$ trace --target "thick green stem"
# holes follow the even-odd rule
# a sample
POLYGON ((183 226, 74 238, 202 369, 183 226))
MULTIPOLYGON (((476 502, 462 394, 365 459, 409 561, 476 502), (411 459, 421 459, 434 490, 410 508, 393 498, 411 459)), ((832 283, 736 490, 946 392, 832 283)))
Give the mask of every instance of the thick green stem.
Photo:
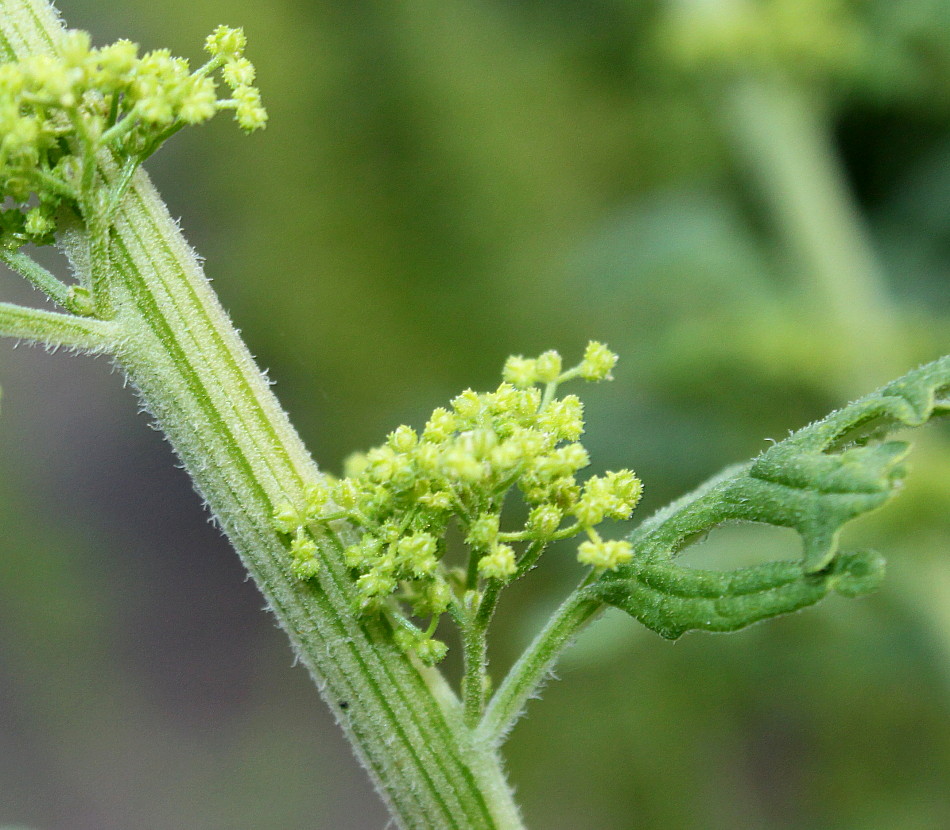
MULTIPOLYGON (((354 614, 354 589, 340 546, 328 541, 321 550, 323 569, 314 583, 302 583, 291 575, 288 543, 273 527, 275 506, 288 501, 303 508, 306 486, 320 475, 212 291, 196 260, 144 173, 138 173, 115 219, 110 250, 109 296, 120 335, 114 353, 159 427, 163 430, 288 635, 401 826, 419 828, 521 828, 521 822, 496 754, 463 725, 461 708, 446 694, 434 695, 431 672, 423 672, 395 647, 385 629, 354 614)), ((53 50, 61 26, 46 0, 0 0, 0 59, 20 58, 53 50)), ((69 254, 83 268, 85 237, 77 235, 69 254)), ((112 181, 119 172, 103 160, 105 177, 112 181)))

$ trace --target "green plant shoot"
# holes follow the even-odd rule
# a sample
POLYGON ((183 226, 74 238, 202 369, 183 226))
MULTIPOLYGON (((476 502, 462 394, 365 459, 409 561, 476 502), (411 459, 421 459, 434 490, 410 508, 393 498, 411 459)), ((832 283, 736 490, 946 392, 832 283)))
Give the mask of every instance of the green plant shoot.
POLYGON ((398 426, 377 449, 350 457, 342 479, 319 473, 215 297, 140 165, 174 133, 228 110, 249 134, 267 123, 242 30, 219 26, 204 43, 210 59, 196 70, 163 49, 144 53, 127 40, 94 49, 87 33, 63 30, 45 0, 0 0, 0 259, 64 310, 54 313, 0 302, 0 335, 114 357, 170 441, 329 702, 348 701, 337 718, 402 828, 518 828, 524 826, 496 750, 567 644, 607 606, 616 606, 668 639, 692 630, 730 631, 813 604, 831 592, 854 598, 878 587, 885 571, 880 554, 839 550, 839 531, 845 523, 890 501, 904 477, 908 445, 889 434, 950 413, 950 356, 929 364, 774 445, 750 463, 733 467, 642 523, 623 539, 604 538, 603 521, 630 519, 643 487, 630 469, 578 478, 588 463, 581 398, 558 393, 569 380, 609 380, 618 356, 593 340, 576 366, 565 369, 557 351, 507 360, 501 385, 489 393, 463 392, 420 427, 398 426), (576 559, 585 569, 576 588, 496 688, 488 677, 487 634, 503 588, 533 570, 550 544, 577 537, 576 559), (761 522, 796 529, 803 541, 802 558, 727 572, 690 569, 673 561, 692 541, 724 522, 761 522), (457 627, 465 666, 458 695, 437 667, 449 648, 438 626, 446 614, 457 627), (67 253, 76 281, 66 285, 27 254, 28 245, 58 245, 67 253), (447 540, 455 528, 465 550, 453 552, 447 540))

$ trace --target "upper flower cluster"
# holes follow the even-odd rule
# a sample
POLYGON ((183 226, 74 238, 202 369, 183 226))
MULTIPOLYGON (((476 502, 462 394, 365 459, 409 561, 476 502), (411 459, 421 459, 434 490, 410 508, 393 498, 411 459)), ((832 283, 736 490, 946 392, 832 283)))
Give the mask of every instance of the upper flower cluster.
POLYGON ((111 149, 119 163, 140 163, 183 125, 204 123, 220 110, 231 109, 243 130, 252 131, 263 127, 268 117, 254 85, 255 68, 243 55, 246 40, 241 30, 221 26, 208 37, 205 48, 211 59, 192 73, 186 59, 171 56, 167 49, 140 54, 137 45, 125 40, 94 49, 86 31, 66 32, 54 55, 42 55, 0 65, 0 199, 12 201, 17 207, 0 212, 0 232, 6 245, 49 242, 55 209, 64 199, 73 202, 82 214, 97 207, 97 156, 102 149, 111 149), (213 74, 219 69, 229 96, 221 97, 213 74))
MULTIPOLYGON (((633 556, 628 542, 602 540, 594 527, 606 518, 627 519, 640 498, 642 484, 629 469, 591 477, 582 485, 575 477, 590 461, 579 439, 584 430, 583 405, 577 395, 555 397, 558 385, 570 379, 606 380, 618 358, 603 345, 591 341, 579 366, 563 371, 560 356, 551 350, 532 360, 514 356, 505 363, 504 381, 495 391, 480 394, 468 389, 452 400, 450 408, 437 408, 420 433, 405 425, 392 432, 384 445, 348 459, 344 479, 314 486, 303 515, 288 506, 277 515, 278 528, 292 536, 293 569, 304 579, 316 574, 319 567, 314 537, 329 520, 344 518, 362 531, 361 541, 345 549, 346 560, 357 576, 357 586, 363 611, 393 611, 392 595, 409 603, 415 615, 434 619, 463 599, 466 591, 482 591, 488 583, 504 583, 529 570, 548 543, 586 532, 588 539, 579 546, 578 560, 597 569, 614 569, 633 556), (443 565, 446 530, 455 519, 469 549, 468 568, 454 572, 443 565), (529 508, 526 522, 518 530, 502 530, 502 510, 507 492, 517 486, 529 508)), ((438 660, 445 647, 426 636, 410 637, 402 627, 405 642, 425 659, 438 660)))

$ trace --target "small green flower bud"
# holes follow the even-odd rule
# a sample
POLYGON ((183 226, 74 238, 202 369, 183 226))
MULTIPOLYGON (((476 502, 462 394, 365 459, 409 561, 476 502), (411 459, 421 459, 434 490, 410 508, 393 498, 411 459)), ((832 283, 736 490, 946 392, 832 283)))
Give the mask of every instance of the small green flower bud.
POLYGON ((27 235, 34 237, 40 237, 45 236, 50 233, 55 229, 55 224, 52 219, 42 207, 35 207, 28 211, 25 218, 24 231, 27 235))
POLYGON ((319 560, 314 557, 303 559, 295 559, 291 564, 291 570, 294 575, 302 581, 307 581, 317 576, 321 569, 321 564, 319 560))
POLYGON ((498 444, 498 438, 494 431, 490 429, 476 429, 470 431, 464 435, 462 445, 477 458, 482 459, 486 458, 490 453, 498 444))
POLYGON ((317 546, 313 540, 298 531, 298 534, 291 544, 290 551, 292 556, 296 559, 303 560, 315 557, 318 551, 317 546))
POLYGON ((345 561, 348 567, 356 569, 357 568, 368 569, 378 562, 381 556, 383 544, 379 538, 366 533, 358 544, 348 546, 344 552, 345 561))
POLYGON ((366 561, 363 552, 362 545, 358 544, 346 546, 344 553, 344 560, 347 567, 354 569, 362 567, 366 561))
POLYGON ((430 476, 438 472, 440 468, 441 458, 440 446, 423 440, 416 448, 412 454, 415 465, 422 474, 430 476))
POLYGON ((515 432, 509 440, 517 447, 523 459, 528 460, 532 459, 547 450, 549 446, 552 442, 542 433, 533 429, 526 429, 522 428, 515 432))
POLYGON ((96 306, 90 291, 86 287, 77 285, 72 285, 69 290, 65 306, 71 312, 79 316, 94 316, 96 312, 96 306))
POLYGON ((486 472, 485 465, 471 454, 463 449, 452 449, 445 453, 442 460, 442 472, 448 479, 470 484, 477 482, 485 478, 486 472))
POLYGON ((616 497, 625 501, 637 502, 641 496, 643 487, 642 483, 631 470, 624 469, 617 471, 608 471, 606 474, 606 479, 616 497))
POLYGON ((496 513, 482 513, 470 526, 466 539, 466 543, 478 549, 488 549, 496 542, 499 531, 500 515, 496 513))
POLYGON ((542 484, 570 472, 555 454, 543 454, 534 459, 531 469, 535 478, 542 484))
POLYGON ((521 448, 518 441, 509 439, 493 449, 489 456, 489 462, 495 473, 501 477, 505 477, 519 465, 523 458, 521 448))
POLYGON ((471 389, 467 389, 451 401, 451 404, 458 417, 468 420, 474 419, 479 413, 481 409, 482 403, 480 396, 471 389))
POLYGON ((380 526, 377 534, 380 540, 385 544, 391 544, 397 541, 401 536, 401 531, 399 525, 394 521, 390 520, 385 522, 380 526))
POLYGON ((38 55, 24 62, 25 86, 30 90, 37 100, 47 105, 68 107, 75 105, 75 97, 72 91, 74 78, 67 70, 63 63, 48 55, 38 55))
POLYGON ((390 576, 376 570, 372 570, 357 579, 357 588, 361 596, 366 599, 370 599, 390 595, 396 588, 396 581, 390 576))
POLYGON ((561 357, 557 351, 551 350, 543 353, 538 357, 535 363, 535 370, 538 381, 545 383, 550 383, 557 380, 561 373, 562 365, 562 361, 561 357))
POLYGON ((241 86, 248 86, 254 83, 256 73, 255 66, 247 59, 242 57, 238 59, 230 61, 223 66, 222 75, 225 81, 231 89, 241 86))
POLYGON ((97 61, 101 71, 105 77, 101 83, 114 87, 123 85, 123 77, 131 72, 137 60, 138 46, 130 41, 123 39, 97 50, 97 61))
POLYGON ((418 441, 418 437, 413 429, 406 425, 402 425, 388 435, 388 442, 390 447, 397 452, 402 453, 407 453, 414 449, 418 441))
POLYGON ((269 116, 261 104, 260 92, 255 87, 247 86, 239 86, 232 92, 237 105, 235 112, 235 117, 241 127, 248 133, 265 127, 269 116))
POLYGON ((285 502, 278 507, 274 517, 274 526, 279 532, 287 534, 294 534, 303 523, 303 518, 290 502, 285 502))
POLYGON ((533 469, 539 479, 554 479, 572 475, 580 469, 589 464, 589 456, 581 444, 571 444, 554 450, 537 458, 533 469))
POLYGON ((576 395, 567 395, 563 399, 551 401, 538 416, 537 423, 539 428, 554 435, 559 440, 576 441, 584 431, 583 404, 576 395))
POLYGON ((534 385, 538 380, 536 363, 535 359, 528 359, 521 356, 510 356, 504 365, 503 374, 504 380, 516 387, 523 389, 534 385))
POLYGON ((588 481, 582 496, 574 506, 572 511, 582 527, 593 527, 600 523, 604 518, 610 503, 609 499, 603 497, 590 489, 590 481, 588 481))
POLYGON ((504 382, 499 386, 497 390, 486 397, 489 411, 493 414, 508 414, 516 408, 519 395, 519 391, 510 383, 504 382))
POLYGON ((446 656, 448 648, 444 642, 430 638, 419 641, 415 648, 415 652, 422 663, 429 666, 433 666, 440 662, 446 656))
POLYGON ((333 489, 333 499, 344 511, 352 511, 357 505, 359 497, 359 490, 352 480, 348 479, 344 479, 336 483, 333 489))
POLYGON ((72 67, 83 67, 90 56, 91 38, 88 32, 80 30, 69 30, 63 36, 60 42, 58 51, 65 63, 72 67))
POLYGON ((366 457, 367 461, 367 472, 370 478, 377 483, 384 484, 394 479, 401 470, 401 461, 391 447, 384 446, 371 449, 366 457))
POLYGON ((573 443, 556 449, 555 453, 572 474, 589 465, 590 461, 589 455, 586 449, 580 443, 573 443))
POLYGON ((544 504, 536 507, 530 512, 527 524, 527 528, 534 537, 541 540, 548 539, 556 533, 562 520, 562 514, 559 509, 551 505, 544 504))
POLYGON ((188 90, 182 98, 178 113, 178 117, 187 124, 198 124, 208 120, 214 116, 217 111, 217 96, 216 87, 213 79, 209 77, 191 79, 188 90))
POLYGON ((443 613, 448 607, 452 598, 452 591, 448 584, 442 579, 437 579, 428 585, 425 593, 426 609, 427 614, 436 615, 443 613))
POLYGON ((456 420, 455 415, 444 408, 440 407, 434 410, 424 429, 423 436, 423 440, 432 443, 440 443, 444 441, 453 433, 456 428, 456 420))
POLYGON ((594 381, 607 380, 613 379, 610 373, 618 360, 618 356, 607 348, 604 344, 594 341, 590 341, 586 348, 583 361, 580 366, 580 373, 583 378, 594 381))
POLYGON ((508 544, 496 544, 489 553, 481 558, 478 563, 478 571, 483 577, 502 581, 506 581, 516 573, 517 568, 514 551, 508 544))
POLYGON ((429 575, 433 572, 437 565, 436 553, 437 549, 437 540, 431 535, 427 533, 418 533, 399 539, 395 544, 395 552, 400 565, 406 570, 418 578, 429 575))
POLYGON ((139 114, 144 121, 160 126, 168 126, 174 121, 174 113, 170 99, 163 95, 158 94, 141 98, 137 107, 139 114))
POLYGON ((578 551, 578 561, 582 564, 588 565, 599 570, 616 570, 620 565, 628 563, 633 557, 632 545, 628 542, 620 540, 610 541, 586 541, 580 544, 578 551))
POLYGON ((330 499, 330 490, 325 482, 320 482, 312 485, 307 489, 306 498, 306 508, 308 517, 317 517, 330 499))
POLYGON ((628 519, 640 500, 643 488, 642 483, 631 470, 622 470, 614 472, 607 472, 605 477, 606 485, 612 495, 612 503, 608 511, 607 515, 615 519, 628 519))
POLYGON ((423 494, 419 498, 419 502, 437 511, 445 511, 450 509, 455 504, 451 494, 447 491, 436 491, 423 494))
POLYGON ((547 500, 556 505, 560 509, 565 512, 571 511, 579 498, 580 490, 573 476, 568 475, 555 480, 548 486, 548 495, 547 500))
POLYGON ((238 59, 246 46, 246 38, 242 29, 229 27, 222 25, 216 28, 213 33, 208 36, 205 42, 205 50, 213 56, 221 56, 232 59, 238 59))
POLYGON ((37 150, 36 146, 39 139, 40 127, 38 120, 32 117, 15 117, 10 120, 3 141, 4 149, 9 153, 22 156, 24 160, 35 158, 37 150))
MULTIPOLYGON (((542 397, 541 390, 536 387, 522 390, 515 400, 512 414, 519 419, 525 421, 529 421, 534 418, 538 411, 542 397)), ((530 424, 524 423, 525 427, 530 424)))
POLYGON ((252 105, 241 105, 236 110, 236 119, 243 130, 248 133, 265 128, 269 117, 266 110, 262 106, 252 105))

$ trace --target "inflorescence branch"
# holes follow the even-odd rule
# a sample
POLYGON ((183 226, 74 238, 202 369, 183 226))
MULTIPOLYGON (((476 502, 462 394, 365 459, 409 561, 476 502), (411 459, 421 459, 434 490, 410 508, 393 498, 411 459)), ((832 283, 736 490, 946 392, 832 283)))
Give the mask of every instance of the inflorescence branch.
MULTIPOLYGON (((243 55, 246 41, 242 30, 220 26, 205 40, 210 59, 193 73, 186 59, 171 56, 168 50, 154 50, 139 57, 137 45, 126 40, 93 49, 87 32, 71 31, 63 35, 56 55, 38 55, 0 65, 0 240, 0 260, 73 315, 109 319, 113 313, 110 286, 109 236, 112 223, 140 165, 168 138, 186 125, 204 123, 221 110, 232 110, 239 125, 248 133, 266 126, 267 116, 254 83, 255 68, 243 55), (79 219, 87 239, 88 273, 79 273, 79 283, 67 286, 25 253, 24 245, 50 245, 63 224, 79 219), (220 72, 229 96, 220 98, 214 74, 220 72)), ((26 337, 42 341, 43 330, 38 329, 26 337)))
POLYGON ((591 341, 580 364, 564 371, 559 354, 551 350, 534 359, 511 357, 504 367, 504 382, 493 392, 480 394, 468 389, 451 401, 451 408, 436 408, 420 434, 405 424, 389 434, 386 444, 348 459, 343 480, 327 479, 312 487, 304 514, 287 505, 276 516, 277 527, 289 537, 295 573, 304 581, 320 571, 318 538, 336 521, 344 520, 361 531, 361 539, 344 550, 356 580, 357 612, 387 618, 398 646, 431 666, 446 655, 447 645, 434 637, 441 616, 447 612, 460 628, 466 663, 463 696, 470 719, 476 719, 488 690, 484 638, 502 587, 530 571, 550 543, 583 534, 577 559, 598 573, 615 569, 630 560, 632 552, 629 542, 603 539, 596 527, 605 519, 628 519, 640 497, 642 484, 630 470, 612 471, 579 484, 576 476, 590 461, 579 439, 584 430, 583 405, 576 395, 557 397, 559 385, 576 377, 592 381, 608 379, 618 357, 601 344, 591 341), (516 529, 502 529, 506 496, 517 488, 528 508, 526 521, 516 529), (446 564, 446 534, 453 523, 460 529, 468 551, 464 566, 446 564))

